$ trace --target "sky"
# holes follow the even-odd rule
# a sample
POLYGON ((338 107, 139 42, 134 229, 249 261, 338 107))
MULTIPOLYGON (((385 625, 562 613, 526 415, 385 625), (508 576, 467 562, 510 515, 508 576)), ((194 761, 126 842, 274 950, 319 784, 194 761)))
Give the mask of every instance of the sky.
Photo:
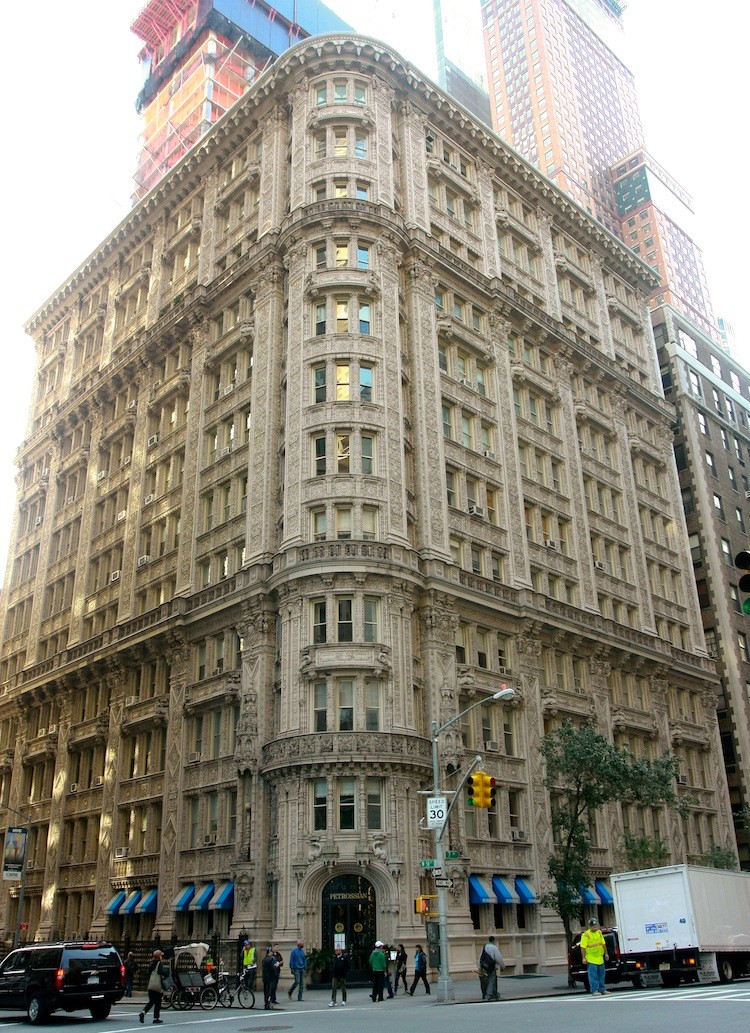
MULTIPOLYGON (((14 456, 24 437, 34 369, 34 348, 22 328, 31 315, 129 212, 139 124, 133 103, 142 83, 138 64, 139 40, 128 30, 145 0, 39 0, 34 6, 11 4, 5 13, 6 39, 17 41, 4 52, 6 160, 3 168, 5 245, 4 294, 0 308, 0 337, 5 355, 0 385, 0 577, 4 570, 16 493, 14 456)), ((625 14, 648 149, 693 197, 696 214, 696 238, 702 246, 715 310, 736 327, 735 356, 750 369, 750 315, 746 306, 748 264, 744 245, 750 238, 750 207, 744 202, 743 177, 734 171, 748 151, 744 132, 735 135, 735 127, 746 126, 748 5, 734 0, 629 0, 625 14)), ((431 0, 328 0, 328 5, 360 31, 383 39, 434 77, 431 0)))

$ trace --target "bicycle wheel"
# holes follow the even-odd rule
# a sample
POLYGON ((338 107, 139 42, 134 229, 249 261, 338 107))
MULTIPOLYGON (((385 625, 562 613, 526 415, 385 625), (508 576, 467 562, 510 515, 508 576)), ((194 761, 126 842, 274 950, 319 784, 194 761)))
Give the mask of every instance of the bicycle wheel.
POLYGON ((184 988, 180 988, 174 990, 173 997, 173 1007, 178 1010, 185 1010, 190 1006, 187 994, 184 988))
POLYGON ((174 999, 175 989, 173 988, 164 991, 162 997, 162 1010, 174 1007, 174 999))
POLYGON ((224 985, 219 992, 218 999, 219 1005, 225 1008, 231 1007, 234 1000, 234 995, 229 990, 228 986, 224 985))
POLYGON ((255 996, 252 990, 242 985, 238 990, 237 994, 237 998, 242 1008, 251 1009, 254 1007, 255 1001, 255 996))
POLYGON ((216 1008, 218 1001, 218 993, 215 986, 208 986, 200 991, 199 1002, 202 1009, 209 1010, 216 1008))

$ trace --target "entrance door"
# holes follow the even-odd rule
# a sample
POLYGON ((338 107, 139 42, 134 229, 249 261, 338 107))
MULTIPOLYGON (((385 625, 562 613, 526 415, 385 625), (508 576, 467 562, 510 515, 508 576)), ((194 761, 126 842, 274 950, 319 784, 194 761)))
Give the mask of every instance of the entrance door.
POLYGON ((332 950, 339 945, 343 947, 350 960, 349 982, 369 982, 368 960, 376 939, 376 896, 372 884, 361 875, 339 875, 328 882, 322 891, 322 948, 332 950))

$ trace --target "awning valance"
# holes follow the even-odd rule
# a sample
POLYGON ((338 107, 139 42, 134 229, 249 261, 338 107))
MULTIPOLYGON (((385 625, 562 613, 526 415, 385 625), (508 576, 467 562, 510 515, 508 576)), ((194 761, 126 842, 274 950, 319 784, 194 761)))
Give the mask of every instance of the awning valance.
POLYGON ((140 900, 135 909, 135 914, 152 914, 156 912, 157 906, 158 890, 155 888, 150 888, 144 892, 140 900))
POLYGON ((214 893, 214 883, 207 883, 198 890, 189 905, 189 910, 197 911, 198 910, 206 910, 214 893))
POLYGON ((469 899, 471 904, 494 904, 496 900, 480 877, 473 875, 469 875, 469 899))
POLYGON ((606 883, 602 880, 595 880, 595 890, 602 904, 612 905, 614 903, 612 894, 606 883))
POLYGON ((172 910, 178 912, 187 911, 191 901, 195 894, 195 886, 191 884, 182 888, 172 904, 172 910))
POLYGON ((105 908, 105 912, 110 915, 114 915, 118 913, 122 904, 125 900, 127 895, 126 891, 119 891, 114 894, 108 903, 105 908))
POLYGON ((537 898, 533 888, 530 883, 516 875, 514 882, 516 891, 522 904, 533 904, 537 902, 537 898))
POLYGON ((513 905, 518 903, 518 897, 510 888, 505 880, 499 876, 492 876, 492 887, 499 903, 506 905, 513 905))
POLYGON ((120 907, 119 912, 121 914, 134 914, 137 905, 141 898, 142 894, 140 889, 136 889, 129 892, 125 900, 120 907))
POLYGON ((232 910, 234 899, 234 882, 228 881, 219 884, 207 906, 209 910, 232 910))

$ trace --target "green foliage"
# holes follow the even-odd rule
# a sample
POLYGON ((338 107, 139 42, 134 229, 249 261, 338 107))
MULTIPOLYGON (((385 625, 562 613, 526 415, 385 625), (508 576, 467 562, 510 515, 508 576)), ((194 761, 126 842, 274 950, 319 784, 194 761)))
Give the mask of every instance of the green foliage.
POLYGON ((314 948, 306 952, 307 964, 308 971, 321 971, 326 968, 332 963, 333 957, 333 951, 326 948, 314 948))
POLYGON ((621 870, 628 871, 664 866, 670 860, 670 850, 666 841, 648 836, 633 836, 626 832, 623 836, 622 843, 618 853, 621 870))
POLYGON ((678 763, 673 754, 666 754, 654 761, 634 757, 626 750, 619 749, 591 725, 577 726, 567 723, 544 737, 541 748, 546 764, 545 786, 552 792, 552 826, 555 848, 548 858, 548 875, 555 888, 542 895, 542 903, 556 911, 561 918, 569 946, 572 942, 571 922, 580 911, 579 887, 589 884, 591 847, 589 819, 597 810, 614 801, 650 806, 664 805, 681 811, 684 805, 677 797, 674 786, 678 763))
POLYGON ((693 858, 691 863, 701 866, 734 871, 738 870, 739 866, 736 854, 734 850, 727 848, 721 848, 715 844, 706 852, 693 858))

